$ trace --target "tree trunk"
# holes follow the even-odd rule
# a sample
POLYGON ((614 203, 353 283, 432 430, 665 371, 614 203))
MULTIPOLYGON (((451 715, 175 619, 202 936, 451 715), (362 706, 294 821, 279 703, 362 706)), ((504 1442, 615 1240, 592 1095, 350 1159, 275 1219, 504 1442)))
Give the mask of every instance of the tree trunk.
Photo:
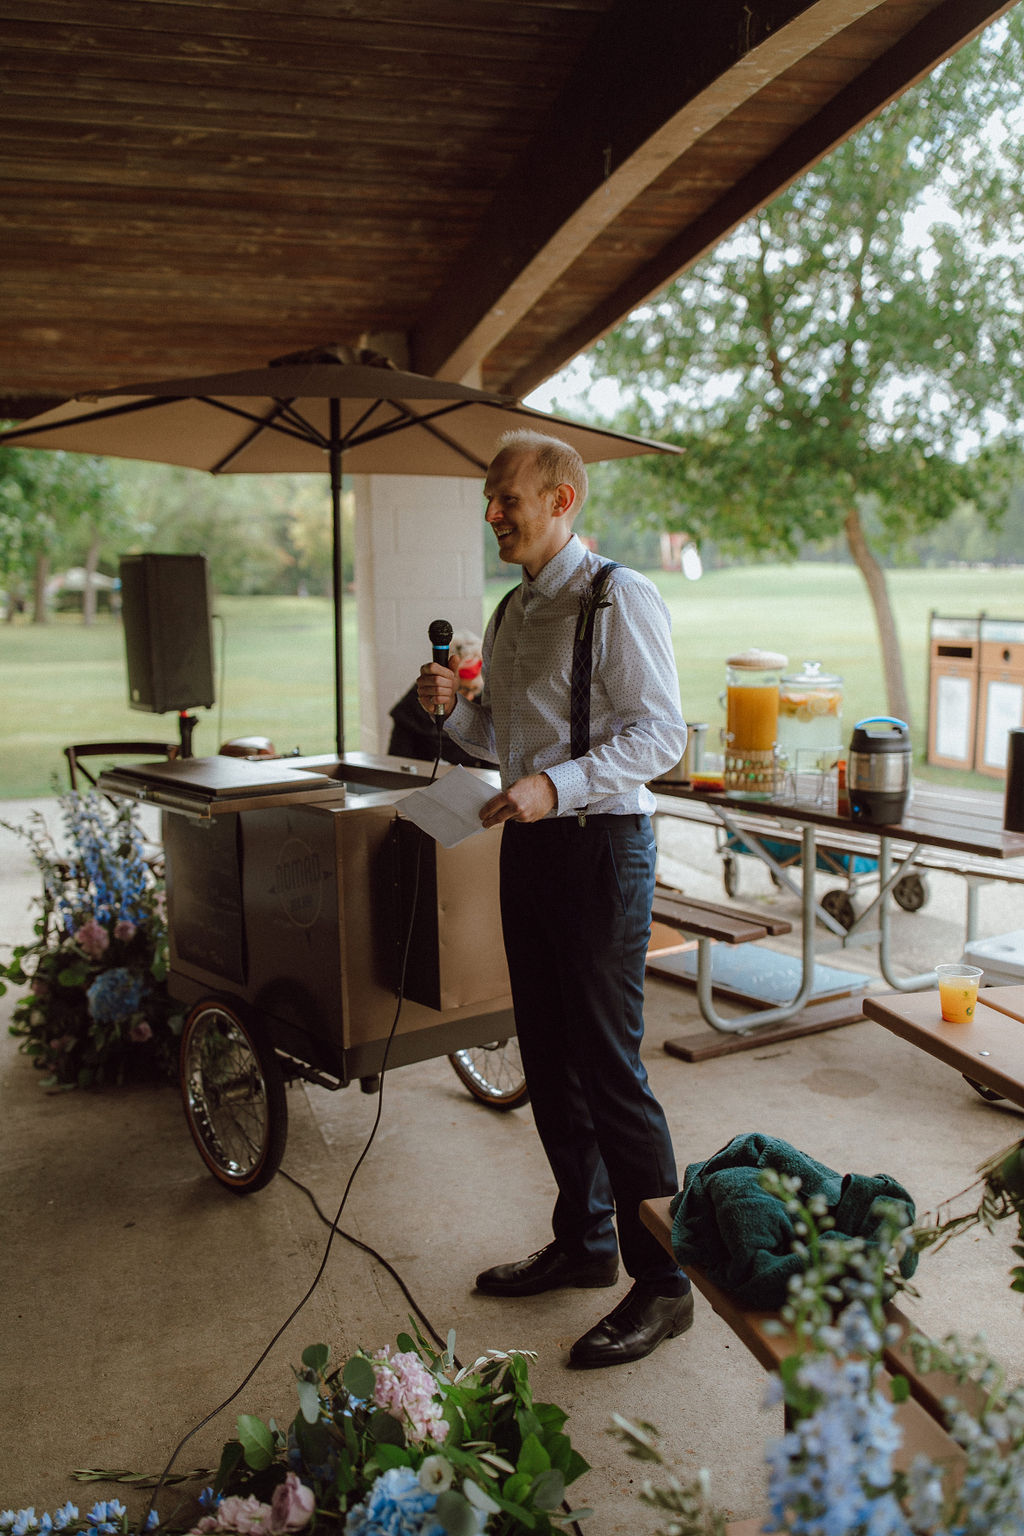
POLYGON ((899 641, 884 572, 869 545, 856 507, 852 507, 845 518, 844 531, 851 554, 865 582, 873 606, 882 655, 888 713, 911 725, 911 717, 899 641))
POLYGON ((49 621, 46 600, 46 583, 49 575, 50 561, 48 554, 40 553, 36 554, 33 585, 33 608, 32 623, 37 624, 45 624, 49 621))
POLYGON ((90 626, 95 622, 97 607, 97 595, 94 579, 100 551, 100 539, 93 538, 87 551, 84 568, 85 576, 82 599, 82 621, 84 626, 90 626))

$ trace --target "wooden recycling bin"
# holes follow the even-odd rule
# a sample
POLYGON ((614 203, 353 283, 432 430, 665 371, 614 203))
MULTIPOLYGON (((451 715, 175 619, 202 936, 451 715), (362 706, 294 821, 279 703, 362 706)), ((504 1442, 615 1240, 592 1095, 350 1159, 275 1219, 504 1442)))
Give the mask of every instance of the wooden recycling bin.
POLYGON ((1024 726, 1024 620, 990 618, 983 615, 980 621, 980 654, 978 714, 975 756, 975 767, 978 772, 1002 779, 1006 777, 1009 730, 1024 726))
POLYGON ((980 656, 980 618, 940 616, 933 612, 930 619, 929 652, 929 699, 927 745, 927 761, 938 766, 970 770, 974 767, 980 656))

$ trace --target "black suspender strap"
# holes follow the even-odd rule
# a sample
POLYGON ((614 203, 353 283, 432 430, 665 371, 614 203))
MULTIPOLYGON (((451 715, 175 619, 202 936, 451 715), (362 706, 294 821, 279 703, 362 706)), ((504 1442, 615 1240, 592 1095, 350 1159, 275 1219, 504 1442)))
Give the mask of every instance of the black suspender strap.
POLYGON ((571 680, 570 723, 571 740, 570 755, 574 759, 584 756, 590 747, 590 710, 593 652, 592 647, 596 613, 601 608, 609 606, 609 602, 603 596, 607 581, 617 562, 607 562, 599 568, 593 579, 589 592, 581 601, 574 639, 571 680))
POLYGON ((513 587, 503 595, 495 611, 494 618, 494 628, 492 640, 492 648, 495 640, 507 607, 513 595, 519 588, 513 587))

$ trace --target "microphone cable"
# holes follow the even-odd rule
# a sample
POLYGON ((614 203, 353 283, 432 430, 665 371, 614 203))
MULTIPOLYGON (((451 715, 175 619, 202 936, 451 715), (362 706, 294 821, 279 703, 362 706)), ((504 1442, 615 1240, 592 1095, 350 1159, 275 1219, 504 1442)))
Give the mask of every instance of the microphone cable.
MULTIPOLYGON (((418 901, 423 843, 422 833, 417 842, 409 919, 404 939, 399 975, 396 1010, 386 1039, 380 1068, 375 1116, 369 1133, 346 1182, 317 1271, 304 1294, 272 1336, 239 1383, 223 1401, 208 1413, 181 1438, 156 1481, 139 1530, 145 1532, 154 1513, 157 1499, 179 1455, 191 1439, 221 1414, 244 1390, 277 1343, 314 1294, 326 1269, 338 1225, 354 1181, 374 1142, 382 1119, 384 1083, 388 1059, 404 1002, 405 980, 418 901)), ((429 783, 434 783, 440 758, 440 729, 437 751, 429 783)))

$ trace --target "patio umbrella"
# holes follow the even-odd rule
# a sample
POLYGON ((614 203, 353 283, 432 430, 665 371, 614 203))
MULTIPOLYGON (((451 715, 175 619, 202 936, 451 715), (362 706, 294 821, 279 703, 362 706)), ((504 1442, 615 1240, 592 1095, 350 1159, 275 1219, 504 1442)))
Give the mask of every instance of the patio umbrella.
POLYGON ((0 445, 69 450, 204 469, 214 474, 329 472, 333 531, 337 750, 343 752, 341 591, 342 577, 341 472, 483 477, 499 436, 512 428, 534 428, 573 445, 587 462, 679 450, 669 445, 577 423, 529 408, 513 398, 399 370, 378 354, 329 347, 283 357, 262 368, 227 374, 139 383, 80 396, 0 435, 0 445))

